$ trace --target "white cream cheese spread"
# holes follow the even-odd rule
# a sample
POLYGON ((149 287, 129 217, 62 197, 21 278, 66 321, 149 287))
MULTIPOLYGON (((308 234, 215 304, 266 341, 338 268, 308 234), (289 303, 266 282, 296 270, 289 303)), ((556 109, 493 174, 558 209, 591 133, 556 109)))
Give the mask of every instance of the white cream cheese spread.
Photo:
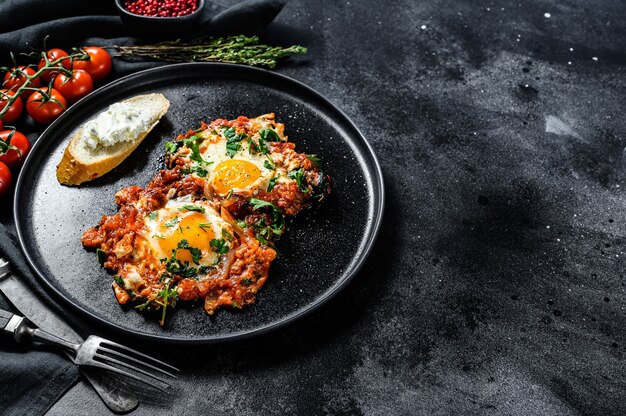
POLYGON ((112 104, 107 110, 101 113, 94 119, 86 122, 82 130, 82 139, 90 149, 95 149, 99 146, 111 146, 125 141, 130 142, 134 141, 139 135, 150 127, 151 121, 151 114, 142 113, 136 110, 132 104, 123 102, 112 104))

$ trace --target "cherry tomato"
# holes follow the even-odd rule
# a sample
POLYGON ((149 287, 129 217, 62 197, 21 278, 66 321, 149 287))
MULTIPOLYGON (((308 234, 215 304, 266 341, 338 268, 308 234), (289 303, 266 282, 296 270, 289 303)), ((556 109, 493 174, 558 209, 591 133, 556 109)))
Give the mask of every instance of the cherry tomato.
POLYGON ((53 86, 70 103, 73 103, 93 91, 93 84, 92 77, 85 70, 73 70, 71 76, 60 74, 55 78, 53 86))
POLYGON ((12 178, 11 173, 9 169, 4 163, 0 162, 0 196, 2 196, 8 192, 11 186, 12 178))
POLYGON ((111 57, 107 51, 97 46, 89 46, 82 49, 89 55, 89 60, 81 60, 77 59, 73 61, 73 69, 82 69, 89 73, 94 81, 98 81, 106 77, 110 73, 112 65, 111 57))
MULTIPOLYGON (((4 78, 3 87, 10 90, 16 91, 26 82, 26 78, 35 74, 35 70, 26 66, 19 66, 13 68, 6 73, 4 78)), ((41 84, 39 77, 38 77, 31 81, 29 87, 38 88, 41 84)), ((33 90, 25 90, 20 95, 21 98, 25 100, 32 94, 33 90)))
MULTIPOLYGON (((47 51, 47 57, 49 61, 55 61, 61 58, 70 56, 63 49, 54 48, 47 51)), ((53 77, 55 77, 60 71, 52 69, 48 69, 40 76, 45 82, 49 83, 53 77)), ((70 59, 66 59, 61 61, 60 65, 69 70, 70 68, 70 59)), ((46 64, 44 59, 42 58, 38 65, 38 70, 42 69, 46 64)))
POLYGON ((15 130, 5 130, 0 132, 0 140, 4 143, 0 143, 0 161, 11 168, 14 168, 20 165, 28 154, 30 147, 30 143, 27 137, 15 130), (9 149, 7 144, 5 144, 9 139, 9 145, 13 147, 9 149))
POLYGON ((2 120, 0 120, 0 130, 3 130, 4 128, 4 126, 2 120))
MULTIPOLYGON (((21 114, 23 110, 23 104, 22 99, 18 97, 9 108, 7 112, 0 118, 4 122, 12 122, 18 118, 21 114)), ((0 89, 0 112, 7 106, 8 102, 8 96, 14 96, 15 92, 4 89, 0 89)))
POLYGON ((61 115, 67 107, 67 102, 63 96, 55 89, 43 88, 29 96, 27 104, 27 110, 30 116, 39 124, 49 124, 61 115))

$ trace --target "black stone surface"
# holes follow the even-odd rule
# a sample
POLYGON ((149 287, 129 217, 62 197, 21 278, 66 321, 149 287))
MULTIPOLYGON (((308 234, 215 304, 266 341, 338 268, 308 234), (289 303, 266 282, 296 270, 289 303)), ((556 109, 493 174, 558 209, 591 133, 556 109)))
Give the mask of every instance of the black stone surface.
MULTIPOLYGON (((268 41, 301 42, 311 47, 308 58, 278 69, 316 88, 348 113, 371 141, 383 165, 387 189, 387 209, 382 234, 365 269, 337 298, 313 315, 282 331, 241 343, 204 348, 143 347, 182 366, 183 372, 173 394, 147 396, 135 414, 368 414, 476 414, 529 415, 625 414, 625 277, 624 156, 625 138, 626 5, 619 1, 407 1, 291 1, 268 31, 268 41)), ((50 410, 51 415, 104 413, 104 405, 81 383, 50 410)))

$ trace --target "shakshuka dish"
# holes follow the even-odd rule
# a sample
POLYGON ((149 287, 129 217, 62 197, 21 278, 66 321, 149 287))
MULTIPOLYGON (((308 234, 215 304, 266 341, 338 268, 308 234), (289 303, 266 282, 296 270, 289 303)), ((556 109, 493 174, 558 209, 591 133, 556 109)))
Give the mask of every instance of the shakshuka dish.
POLYGON ((241 308, 254 302, 256 294, 267 280, 270 267, 277 255, 273 244, 285 231, 285 219, 320 203, 330 194, 329 178, 321 171, 319 159, 314 155, 299 153, 284 133, 284 125, 274 120, 274 114, 267 114, 254 118, 241 116, 234 120, 218 119, 189 132, 166 144, 165 166, 146 187, 132 186, 122 189, 114 195, 119 209, 115 215, 104 215, 98 225, 83 232, 82 243, 87 248, 96 249, 98 260, 114 273, 113 289, 119 304, 132 304, 137 310, 160 310, 160 325, 164 324, 166 310, 180 301, 202 300, 207 314, 214 314, 220 307, 241 308))

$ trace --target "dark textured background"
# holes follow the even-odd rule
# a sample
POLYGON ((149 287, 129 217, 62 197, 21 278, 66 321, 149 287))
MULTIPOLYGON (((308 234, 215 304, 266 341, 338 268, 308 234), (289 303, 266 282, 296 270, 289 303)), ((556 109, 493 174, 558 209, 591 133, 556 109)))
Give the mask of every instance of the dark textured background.
MULTIPOLYGON (((240 343, 201 348, 142 346, 180 365, 184 371, 173 395, 146 398, 135 414, 472 414, 626 414, 625 318, 624 233, 625 129, 626 5, 619 1, 419 1, 293 1, 284 10, 268 31, 266 40, 284 43, 300 42, 310 47, 309 57, 288 64, 278 70, 308 84, 346 111, 372 143, 382 163, 387 185, 387 209, 382 233, 366 268, 337 298, 316 313, 283 331, 240 343)), ((54 415, 102 413, 106 410, 94 393, 80 383, 49 411, 54 415)))

